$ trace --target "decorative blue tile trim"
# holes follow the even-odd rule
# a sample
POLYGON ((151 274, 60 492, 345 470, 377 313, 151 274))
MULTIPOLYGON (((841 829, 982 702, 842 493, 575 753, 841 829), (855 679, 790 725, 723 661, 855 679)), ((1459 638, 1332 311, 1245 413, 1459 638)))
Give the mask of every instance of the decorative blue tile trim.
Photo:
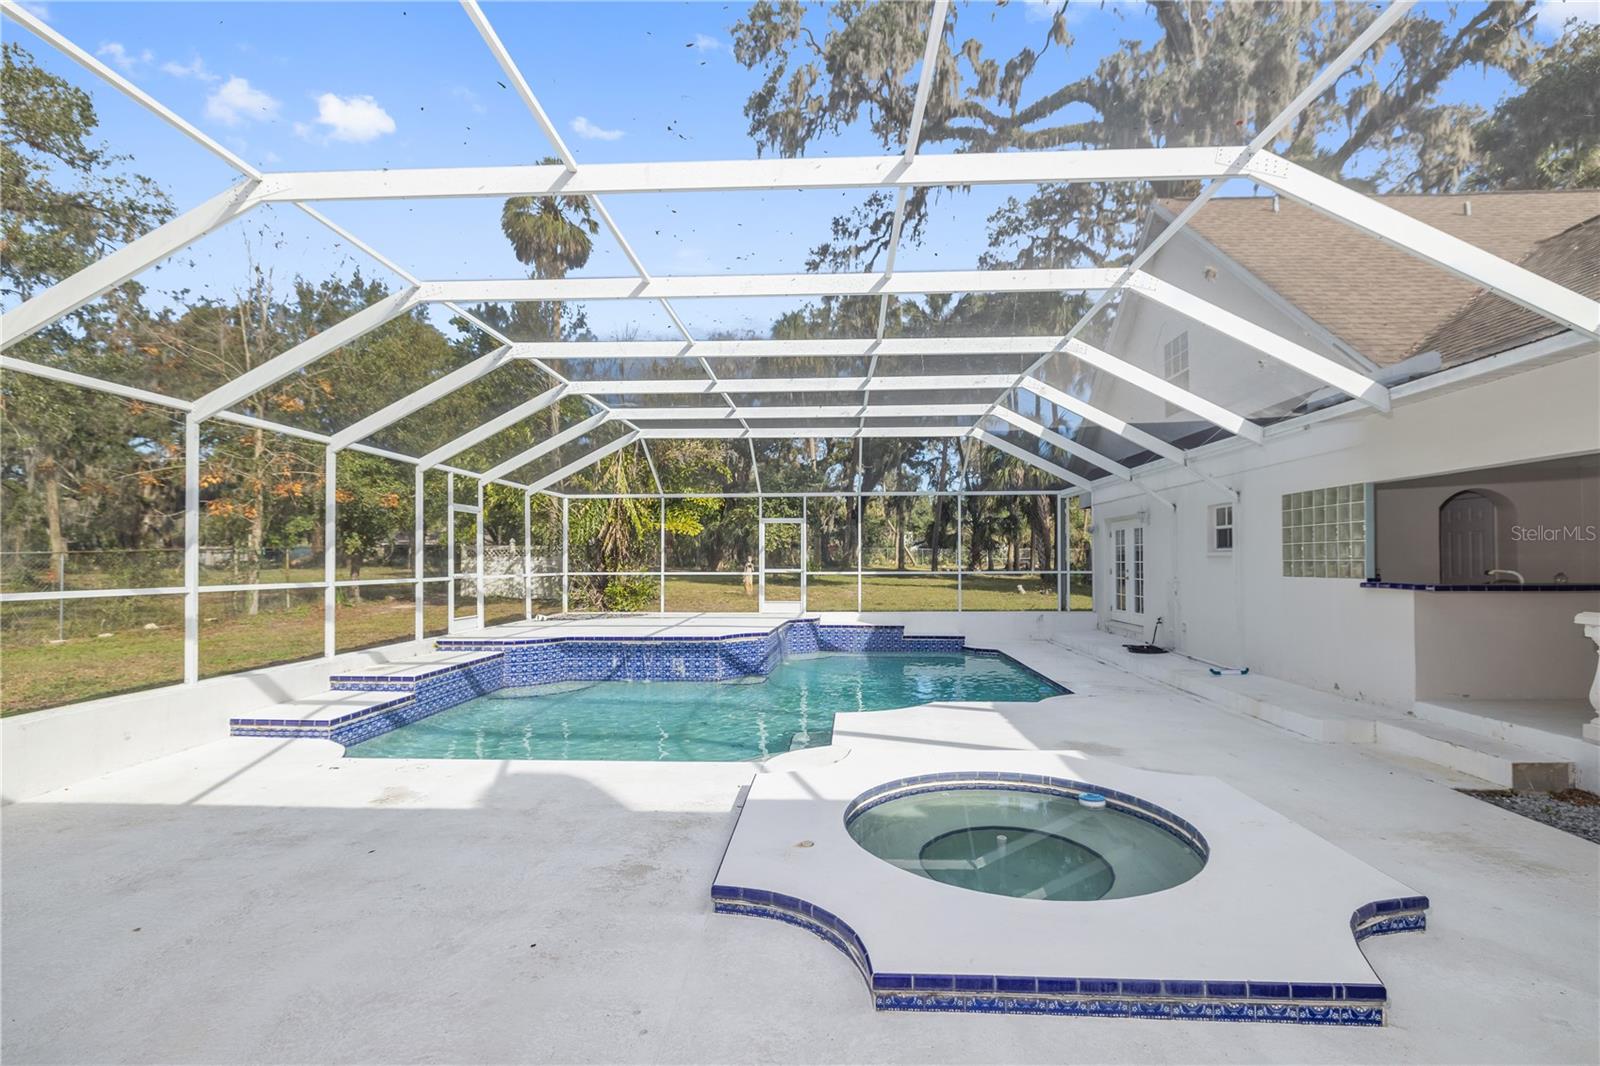
MULTIPOLYGON (((803 899, 764 889, 713 883, 711 893, 714 911, 778 920, 810 930, 846 954, 865 978, 877 1009, 1270 1022, 1339 1025, 1383 1025, 1388 993, 1382 983, 1334 983, 1236 980, 1217 981, 971 974, 929 974, 874 972, 866 945, 845 920, 803 899)), ((1035 774, 980 772, 918 774, 864 792, 845 810, 845 823, 879 803, 905 795, 945 788, 1012 788, 1069 795, 1095 790, 1124 813, 1146 818, 1207 855, 1210 847, 1190 823, 1146 800, 1103 787, 1035 774)), ((1367 936, 1426 929, 1427 896, 1415 896, 1375 901, 1356 909, 1350 920, 1352 934, 1358 942, 1367 936)))
POLYGON ((1553 584, 1549 583, 1529 584, 1500 583, 1492 584, 1446 585, 1427 583, 1415 583, 1372 581, 1363 581, 1359 587, 1364 588, 1435 592, 1591 592, 1600 591, 1600 584, 1553 584))
POLYGON ((1381 984, 1360 984, 1035 977, 1001 975, 874 973, 865 943, 843 919, 804 900, 767 890, 716 884, 711 889, 714 911, 783 921, 816 934, 848 956, 866 980, 877 1009, 1150 1018, 1353 1025, 1383 1025, 1388 993, 1381 984))
POLYGON ((1352 915, 1350 923, 1353 935, 1358 942, 1372 936, 1405 931, 1420 931, 1426 928, 1426 911, 1431 904, 1426 896, 1414 896, 1373 902, 1358 908, 1352 915))

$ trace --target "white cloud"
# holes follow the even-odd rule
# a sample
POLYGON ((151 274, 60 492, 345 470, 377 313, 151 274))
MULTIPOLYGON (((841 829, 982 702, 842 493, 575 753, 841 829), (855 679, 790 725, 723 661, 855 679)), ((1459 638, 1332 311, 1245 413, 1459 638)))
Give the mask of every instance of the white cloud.
POLYGON ((232 75, 207 97, 205 111, 206 116, 225 125, 232 126, 251 121, 266 121, 276 117, 280 107, 280 102, 267 93, 251 86, 247 79, 232 75))
POLYGON ((1059 0, 1023 0, 1023 10, 1026 20, 1032 22, 1052 22, 1059 7, 1059 0))
POLYGON ((579 136, 585 139, 594 140, 614 141, 624 137, 624 131, 604 128, 597 126, 584 116, 580 115, 571 122, 571 129, 579 136))
POLYGON ((697 32, 690 46, 702 53, 714 52, 723 47, 723 43, 718 39, 697 32))
POLYGON ((461 102, 475 114, 485 114, 487 109, 478 94, 470 88, 458 85, 450 88, 449 93, 453 98, 461 102))
POLYGON ((43 3, 33 3, 25 2, 18 5, 40 21, 47 23, 51 22, 51 11, 48 5, 43 3))
POLYGON ((1538 32, 1552 38, 1560 37, 1569 19, 1576 19, 1579 23, 1592 24, 1600 23, 1600 3, 1595 0, 1543 0, 1537 5, 1535 27, 1538 32))
MULTIPOLYGON (((333 93, 323 93, 317 97, 318 111, 316 123, 325 128, 328 140, 361 143, 369 142, 380 136, 393 133, 396 128, 395 120, 369 95, 341 97, 333 93)), ((303 136, 308 132, 303 124, 296 124, 295 130, 303 136)))
POLYGON ((120 42, 104 42, 97 51, 97 55, 106 59, 125 73, 131 73, 139 64, 151 62, 154 58, 153 53, 147 49, 136 54, 131 52, 120 42))
POLYGON ((194 56, 188 64, 182 64, 170 60, 163 63, 160 69, 169 76, 181 78, 191 78, 210 83, 218 82, 221 78, 207 69, 203 60, 198 56, 194 56))

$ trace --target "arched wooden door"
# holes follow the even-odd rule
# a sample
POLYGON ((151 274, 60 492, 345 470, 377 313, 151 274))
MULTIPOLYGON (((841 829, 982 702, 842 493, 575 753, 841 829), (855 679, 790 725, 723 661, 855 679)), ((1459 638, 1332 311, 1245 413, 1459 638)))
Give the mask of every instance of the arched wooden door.
POLYGON ((1440 582, 1444 584, 1471 584, 1485 582, 1485 572, 1498 566, 1498 514, 1494 502, 1482 494, 1469 490, 1455 494, 1440 506, 1439 517, 1440 582))

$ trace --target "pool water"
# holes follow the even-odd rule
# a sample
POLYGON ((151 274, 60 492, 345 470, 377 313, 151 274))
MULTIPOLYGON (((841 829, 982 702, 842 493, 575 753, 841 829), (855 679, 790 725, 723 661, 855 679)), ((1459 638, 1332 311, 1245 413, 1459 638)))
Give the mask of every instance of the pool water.
POLYGON ((496 691, 346 749, 348 757, 579 760, 719 761, 749 760, 829 743, 835 713, 881 710, 944 701, 1038 701, 1067 691, 1003 655, 966 653, 858 654, 828 653, 785 660, 765 677, 729 682, 585 682, 496 691))
POLYGON ((1203 867, 1206 859, 1191 843, 1159 825, 1111 807, 1092 809, 1080 805, 1075 797, 997 788, 950 789, 915 793, 876 804, 851 817, 846 829, 855 841, 872 854, 909 873, 952 886, 992 894, 1032 899, 1083 901, 1132 897, 1167 890, 1193 878, 1203 867))

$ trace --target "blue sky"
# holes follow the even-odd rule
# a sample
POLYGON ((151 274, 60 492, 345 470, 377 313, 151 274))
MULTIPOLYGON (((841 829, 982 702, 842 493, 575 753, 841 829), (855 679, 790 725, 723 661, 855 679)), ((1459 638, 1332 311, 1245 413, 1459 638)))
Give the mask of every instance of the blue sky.
MULTIPOLYGON (((30 5, 56 28, 262 169, 327 169, 529 163, 554 153, 456 3, 52 3, 30 5)), ((742 6, 713 3, 486 3, 484 9, 579 161, 749 158, 756 153, 741 109, 759 77, 732 59, 730 32, 742 6)), ((833 216, 863 201, 864 191, 611 197, 607 206, 654 274, 799 271, 833 216)), ((498 230, 499 200, 328 204, 325 213, 424 278, 523 276, 498 230)), ((230 169, 8 21, 7 37, 22 40, 46 66, 94 92, 106 140, 169 190, 180 209, 195 205, 237 177, 230 169)), ((340 253, 327 233, 297 211, 277 210, 268 236, 260 221, 215 236, 165 272, 162 283, 222 293, 243 282, 240 236, 253 237, 252 254, 284 274, 324 272, 340 253)), ((984 246, 985 217, 1008 196, 1032 191, 1016 186, 945 198, 935 209, 923 247, 901 250, 905 269, 971 267, 984 246)), ((1035 81, 1060 83, 1088 70, 1123 37, 1149 37, 1152 23, 1144 6, 1090 4, 1074 15, 1075 48, 1048 51, 1035 81)), ((1024 44, 1043 45, 1049 7, 1023 3, 997 9, 963 8, 958 33, 982 40, 987 54, 1004 59, 1024 44)), ((777 313, 801 301, 687 302, 680 310, 695 330, 764 328, 777 313)), ((673 336, 653 304, 591 305, 590 317, 600 335, 673 336)), ((883 150, 863 122, 813 148, 812 154, 875 154, 883 150)), ((584 275, 619 275, 631 272, 619 249, 603 234, 584 275)), ((1502 88, 1475 76, 1456 91, 1491 103, 1502 88)))

